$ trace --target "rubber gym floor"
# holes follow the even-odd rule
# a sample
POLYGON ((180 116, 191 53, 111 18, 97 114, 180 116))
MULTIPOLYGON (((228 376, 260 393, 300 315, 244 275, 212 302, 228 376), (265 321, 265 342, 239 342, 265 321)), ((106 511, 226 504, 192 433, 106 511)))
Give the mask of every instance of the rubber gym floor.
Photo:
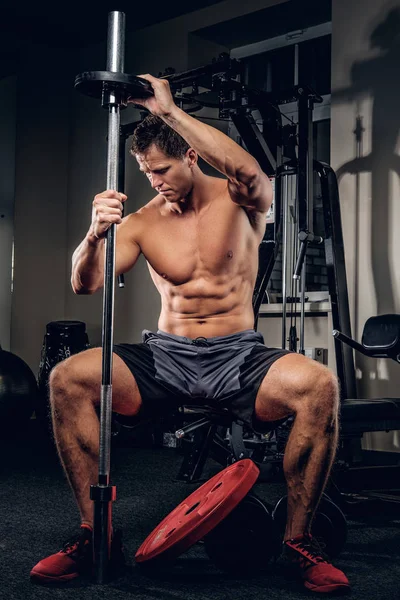
MULTIPOLYGON (((112 450, 111 482, 117 486, 117 499, 113 508, 113 527, 122 527, 127 566, 122 575, 101 587, 88 579, 76 579, 67 584, 41 586, 30 583, 29 570, 42 558, 60 549, 71 533, 75 533, 79 524, 78 513, 52 443, 39 443, 35 430, 22 439, 1 442, 1 449, 0 598, 5 600, 52 599, 100 599, 119 600, 133 598, 140 600, 209 600, 261 598, 293 600, 316 596, 303 588, 301 583, 287 577, 279 564, 270 563, 262 574, 250 577, 227 574, 217 569, 207 556, 202 545, 198 544, 182 555, 166 573, 160 574, 143 572, 134 562, 135 552, 144 539, 167 514, 199 485, 180 482, 175 479, 183 457, 171 448, 117 447, 112 450)), ((400 517, 390 518, 385 514, 358 520, 350 521, 346 547, 334 563, 346 573, 352 585, 351 599, 398 600, 400 596, 400 517)), ((260 497, 273 504, 285 493, 284 484, 257 483, 254 489, 260 497)), ((221 468, 209 459, 203 478, 208 479, 221 468)))

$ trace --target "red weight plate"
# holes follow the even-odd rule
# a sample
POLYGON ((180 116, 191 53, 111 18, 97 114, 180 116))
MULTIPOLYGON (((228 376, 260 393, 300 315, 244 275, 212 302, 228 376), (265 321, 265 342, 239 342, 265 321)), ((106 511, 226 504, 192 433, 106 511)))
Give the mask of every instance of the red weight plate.
POLYGON ((255 483, 259 475, 259 468, 249 459, 243 459, 231 465, 218 473, 194 492, 172 511, 153 531, 146 539, 137 551, 135 558, 138 563, 146 562, 156 559, 168 560, 178 556, 201 539, 228 515, 246 495, 255 483))

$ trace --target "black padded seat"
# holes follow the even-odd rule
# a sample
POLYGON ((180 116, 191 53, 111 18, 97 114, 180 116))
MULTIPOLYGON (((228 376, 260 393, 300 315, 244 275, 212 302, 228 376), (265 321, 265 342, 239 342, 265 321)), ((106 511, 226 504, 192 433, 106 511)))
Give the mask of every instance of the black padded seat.
POLYGON ((379 398, 375 399, 347 399, 342 402, 341 409, 341 433, 346 434, 381 431, 390 431, 400 429, 400 398, 379 398))

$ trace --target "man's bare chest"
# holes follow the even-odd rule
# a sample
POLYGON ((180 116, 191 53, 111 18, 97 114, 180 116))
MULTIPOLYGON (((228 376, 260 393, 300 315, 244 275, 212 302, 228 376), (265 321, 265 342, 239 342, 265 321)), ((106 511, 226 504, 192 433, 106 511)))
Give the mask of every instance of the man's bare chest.
POLYGON ((176 285, 180 285, 196 277, 203 277, 234 274, 246 261, 250 260, 259 243, 258 235, 244 210, 238 206, 231 203, 224 206, 212 206, 201 215, 175 215, 155 220, 144 234, 141 243, 142 252, 149 264, 156 274, 176 285))

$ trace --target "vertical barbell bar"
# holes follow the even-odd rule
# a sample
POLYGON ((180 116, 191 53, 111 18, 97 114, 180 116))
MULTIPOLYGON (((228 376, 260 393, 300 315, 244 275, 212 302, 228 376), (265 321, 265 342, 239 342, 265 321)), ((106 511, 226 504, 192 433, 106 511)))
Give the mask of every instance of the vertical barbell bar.
MULTIPOLYGON (((112 414, 112 381, 114 316, 116 224, 112 224, 107 233, 105 244, 105 262, 102 335, 102 374, 100 408, 100 430, 98 486, 91 486, 91 498, 94 502, 94 530, 93 534, 94 574, 96 583, 103 584, 109 579, 112 523, 112 503, 116 498, 116 487, 110 485, 111 422, 112 414)), ((108 88, 105 82, 103 88, 102 104, 108 108, 107 189, 118 190, 120 115, 120 105, 125 101, 119 89, 108 88)), ((107 70, 113 72, 124 72, 125 16, 121 11, 109 12, 108 21, 107 54, 107 70)))

